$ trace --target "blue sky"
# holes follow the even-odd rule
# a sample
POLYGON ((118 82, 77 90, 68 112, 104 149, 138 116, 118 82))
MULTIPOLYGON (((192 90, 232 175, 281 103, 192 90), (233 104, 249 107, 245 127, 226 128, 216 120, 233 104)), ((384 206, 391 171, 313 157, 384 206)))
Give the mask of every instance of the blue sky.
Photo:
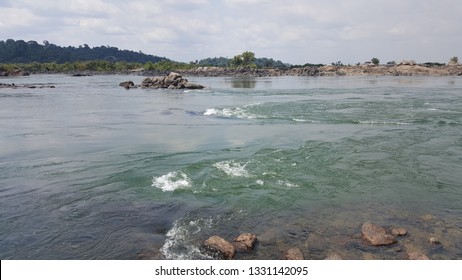
POLYGON ((294 64, 343 62, 348 63, 365 62, 376 56, 381 62, 406 60, 447 62, 453 56, 462 56, 462 1, 458 0, 312 0, 290 0, 280 1, 258 0, 159 0, 155 1, 139 0, 132 1, 112 0, 65 0, 0 0, 0 20, 1 40, 12 39, 34 40, 40 43, 44 40, 63 46, 88 44, 92 47, 106 45, 167 57, 175 60, 187 62, 202 58, 220 56, 231 57, 244 51, 254 51, 257 57, 269 57, 294 64))

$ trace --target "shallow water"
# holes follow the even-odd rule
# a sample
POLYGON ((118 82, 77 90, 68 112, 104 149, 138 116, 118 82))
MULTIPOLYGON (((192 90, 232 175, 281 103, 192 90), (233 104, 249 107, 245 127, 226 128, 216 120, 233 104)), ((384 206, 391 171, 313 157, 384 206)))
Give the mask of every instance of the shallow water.
POLYGON ((111 76, 74 77, 58 75, 37 76, 1 79, 1 83, 54 83, 55 89, 0 89, 0 259, 135 259, 141 256, 175 259, 208 259, 213 257, 200 249, 202 242, 215 233, 230 240, 243 232, 254 232, 260 242, 254 252, 237 254, 240 259, 278 259, 282 251, 296 245, 302 250, 306 258, 322 259, 333 252, 347 259, 401 259, 408 247, 417 248, 432 259, 462 259, 462 81, 460 77, 326 77, 230 78, 190 78, 191 82, 207 85, 206 89, 198 91, 126 90, 118 86, 119 82, 130 79, 139 84, 143 77, 111 76), (394 246, 371 248, 360 239, 361 224, 370 221, 386 226, 403 226, 410 232, 394 246), (430 236, 436 237, 442 242, 438 247, 427 243, 430 236))

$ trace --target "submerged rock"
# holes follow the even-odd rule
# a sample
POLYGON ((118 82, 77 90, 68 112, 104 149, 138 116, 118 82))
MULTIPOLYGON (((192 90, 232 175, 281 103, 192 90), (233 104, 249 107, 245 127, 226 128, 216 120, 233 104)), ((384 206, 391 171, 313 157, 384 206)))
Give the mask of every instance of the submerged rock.
POLYGON ((429 239, 429 243, 433 245, 438 245, 442 243, 435 237, 430 237, 429 239))
POLYGON ((209 238, 204 242, 205 246, 213 250, 218 252, 226 259, 231 259, 235 257, 236 251, 235 247, 229 242, 222 238, 218 236, 213 236, 209 238))
POLYGON ((372 246, 384 246, 394 244, 398 241, 397 240, 394 236, 387 233, 384 227, 369 222, 365 222, 362 226, 361 230, 363 239, 364 239, 369 242, 372 246))
POLYGON ((243 233, 234 239, 234 247, 235 245, 236 249, 247 250, 253 250, 254 247, 257 241, 257 237, 255 234, 247 233, 243 233))
POLYGON ((304 256, 302 252, 299 248, 295 247, 289 249, 284 252, 282 258, 286 260, 304 260, 304 256))
POLYGON ((397 228, 392 228, 391 233, 393 234, 391 235, 398 236, 405 236, 407 234, 407 230, 405 228, 399 227, 397 228))

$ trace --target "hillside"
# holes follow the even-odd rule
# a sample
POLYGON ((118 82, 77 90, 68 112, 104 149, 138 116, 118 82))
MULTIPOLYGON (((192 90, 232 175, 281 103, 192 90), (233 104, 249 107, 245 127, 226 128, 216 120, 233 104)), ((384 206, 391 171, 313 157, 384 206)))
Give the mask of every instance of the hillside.
POLYGON ((0 41, 0 63, 33 63, 31 62, 46 63, 50 62, 59 63, 82 61, 104 60, 114 62, 121 61, 143 63, 149 62, 156 63, 156 62, 170 60, 164 57, 155 56, 127 50, 120 50, 116 47, 104 46, 90 48, 87 44, 77 47, 70 46, 66 47, 58 46, 45 41, 41 45, 35 41, 27 41, 9 39, 5 41, 0 41))

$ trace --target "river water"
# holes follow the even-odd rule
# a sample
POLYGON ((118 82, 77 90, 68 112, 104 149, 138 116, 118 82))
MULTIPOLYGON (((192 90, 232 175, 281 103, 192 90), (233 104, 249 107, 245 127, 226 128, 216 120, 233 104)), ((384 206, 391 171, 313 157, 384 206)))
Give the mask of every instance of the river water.
POLYGON ((2 83, 53 83, 57 88, 0 88, 0 259, 135 259, 139 258, 208 259, 213 257, 201 249, 201 243, 210 236, 219 235, 229 240, 244 232, 256 233, 260 241, 254 251, 236 255, 241 259, 278 259, 283 250, 295 246, 301 249, 307 259, 323 259, 332 252, 346 259, 402 259, 409 248, 415 248, 433 259, 462 259, 462 79, 458 77, 352 77, 188 78, 192 82, 208 86, 205 90, 185 91, 122 89, 117 83, 130 79, 140 84, 142 76, 107 76, 73 77, 62 75, 35 75, 28 77, 0 79, 2 83), (391 247, 370 247, 361 240, 361 224, 370 221, 387 227, 398 226, 407 228, 408 234, 391 247), (429 244, 428 237, 436 237, 442 244, 429 244))

